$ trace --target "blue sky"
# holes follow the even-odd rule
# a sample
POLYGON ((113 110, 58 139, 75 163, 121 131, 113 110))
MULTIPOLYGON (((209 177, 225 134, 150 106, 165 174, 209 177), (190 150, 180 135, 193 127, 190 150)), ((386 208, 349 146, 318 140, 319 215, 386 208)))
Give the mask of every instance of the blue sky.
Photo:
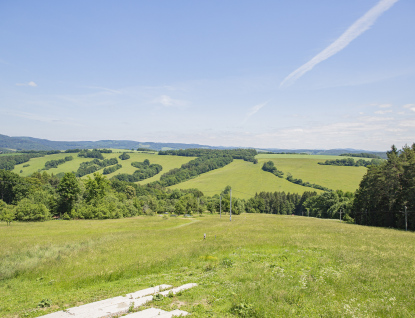
POLYGON ((81 140, 126 139, 141 141, 195 143, 222 146, 236 146, 266 148, 351 148, 371 150, 388 150, 393 143, 399 148, 415 141, 415 0, 363 0, 225 1, 166 1, 0 1, 0 133, 12 136, 29 136, 54 140, 81 140))

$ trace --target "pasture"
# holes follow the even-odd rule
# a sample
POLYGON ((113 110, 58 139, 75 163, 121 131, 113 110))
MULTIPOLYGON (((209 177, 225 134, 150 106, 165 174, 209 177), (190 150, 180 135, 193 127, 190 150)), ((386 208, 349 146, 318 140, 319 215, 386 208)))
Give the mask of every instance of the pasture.
MULTIPOLYGON (((262 191, 272 192, 277 191, 282 191, 301 194, 305 191, 315 191, 319 193, 322 191, 291 183, 284 179, 279 178, 261 169, 264 162, 272 160, 277 168, 285 173, 285 178, 289 172, 296 178, 323 186, 333 190, 354 191, 358 188, 360 182, 367 169, 363 167, 352 167, 321 165, 317 163, 330 159, 347 158, 338 156, 293 155, 289 154, 260 154, 256 157, 259 161, 257 165, 241 160, 236 160, 227 166, 208 172, 189 180, 171 187, 173 189, 182 189, 197 188, 209 196, 220 193, 228 184, 233 188, 233 195, 238 198, 247 199, 262 191)), ((137 168, 131 166, 131 162, 137 161, 141 162, 148 158, 152 164, 159 164, 164 168, 160 173, 148 179, 137 182, 143 184, 159 180, 161 175, 190 161, 195 157, 186 157, 137 152, 129 153, 131 159, 121 160, 118 157, 123 150, 117 150, 121 152, 106 153, 102 154, 106 159, 117 158, 123 168, 107 175, 107 179, 122 173, 132 174, 137 168)), ((73 160, 64 163, 55 168, 47 170, 48 173, 56 173, 76 171, 81 163, 93 159, 77 157, 77 154, 69 154, 61 153, 38 158, 32 158, 29 162, 17 165, 13 171, 22 176, 28 176, 44 167, 46 161, 61 159, 69 155, 73 155, 73 160), (22 167, 28 163, 29 167, 22 167)))
POLYGON ((154 216, 114 220, 90 221, 50 221, 42 223, 14 223, 10 227, 0 223, 0 317, 35 317, 81 304, 120 295, 163 283, 177 285, 194 282, 200 285, 184 293, 147 305, 169 310, 179 308, 193 313, 193 317, 282 317, 291 316, 314 317, 413 317, 415 313, 414 291, 415 285, 415 234, 396 230, 359 226, 336 221, 294 216, 262 215, 241 214, 230 221, 228 216, 211 215, 190 219, 154 216), (38 304, 44 299, 51 301, 51 307, 39 308, 38 304))
POLYGON ((284 172, 284 178, 290 173, 296 178, 323 186, 336 190, 350 191, 354 192, 358 187, 361 180, 367 169, 363 167, 354 167, 323 165, 319 165, 318 162, 322 162, 328 159, 343 159, 348 157, 330 156, 298 155, 280 154, 282 155, 270 154, 260 154, 255 157, 258 159, 258 164, 254 164, 240 160, 236 160, 227 166, 209 172, 187 181, 170 187, 173 189, 182 189, 197 188, 207 195, 212 195, 220 192, 229 184, 234 191, 233 196, 244 199, 254 196, 256 192, 266 191, 267 192, 282 191, 294 193, 302 193, 306 191, 314 191, 321 193, 322 191, 315 189, 294 184, 284 179, 279 178, 268 172, 262 170, 263 164, 268 161, 273 161, 276 167, 280 170, 284 172))
POLYGON ((316 191, 320 193, 322 191, 294 184, 282 178, 279 178, 268 172, 262 170, 262 163, 255 164, 241 160, 235 160, 227 166, 206 173, 184 182, 171 186, 170 189, 185 189, 196 188, 200 190, 206 195, 211 196, 215 194, 219 194, 227 185, 231 186, 233 191, 231 195, 243 199, 247 199, 256 195, 255 193, 263 191, 282 191, 294 193, 302 193, 305 191, 316 191))
MULTIPOLYGON (((160 164, 163 168, 162 172, 151 178, 144 180, 138 183, 146 183, 158 180, 162 174, 174 168, 178 168, 183 164, 193 159, 193 157, 165 156, 161 156, 151 153, 136 152, 129 153, 131 159, 122 160, 117 157, 124 151, 120 150, 116 150, 120 152, 104 153, 103 155, 105 159, 116 158, 123 167, 111 174, 106 175, 108 179, 117 174, 123 173, 132 174, 136 169, 131 164, 131 162, 137 161, 141 162, 148 158, 151 164, 160 164)), ((56 160, 65 158, 67 156, 72 156, 74 160, 63 163, 56 168, 46 170, 49 174, 53 173, 56 174, 62 172, 76 172, 82 162, 92 161, 92 158, 88 158, 78 157, 76 153, 74 154, 63 153, 59 154, 47 155, 43 157, 29 159, 29 162, 17 165, 13 171, 21 176, 29 176, 40 169, 44 168, 46 162, 50 160, 56 160), (28 168, 22 166, 29 164, 28 168)), ((101 169, 99 172, 103 173, 101 169)))

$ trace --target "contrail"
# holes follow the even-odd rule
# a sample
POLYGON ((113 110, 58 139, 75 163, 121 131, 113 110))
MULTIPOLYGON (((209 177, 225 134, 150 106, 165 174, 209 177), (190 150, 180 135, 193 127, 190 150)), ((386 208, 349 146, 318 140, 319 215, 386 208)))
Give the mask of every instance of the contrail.
POLYGON ((386 11, 395 4, 399 0, 380 0, 377 4, 348 28, 340 37, 309 61, 290 74, 281 82, 280 87, 286 87, 292 84, 307 72, 311 70, 314 66, 334 55, 343 49, 356 38, 372 26, 380 15, 386 11))
POLYGON ((263 107, 267 104, 268 104, 269 101, 267 101, 261 104, 256 105, 250 109, 250 110, 247 114, 242 122, 242 124, 246 123, 249 118, 256 113, 263 107))

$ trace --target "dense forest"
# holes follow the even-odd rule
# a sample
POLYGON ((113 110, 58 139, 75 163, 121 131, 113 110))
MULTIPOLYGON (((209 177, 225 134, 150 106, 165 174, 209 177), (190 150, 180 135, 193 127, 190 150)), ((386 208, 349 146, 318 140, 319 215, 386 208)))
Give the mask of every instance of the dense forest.
POLYGON ((354 157, 367 158, 382 159, 382 157, 376 154, 372 153, 342 153, 344 154, 340 154, 340 156, 354 157))
POLYGON ((359 166, 367 167, 371 165, 379 165, 381 164, 383 160, 381 159, 375 159, 369 160, 359 159, 356 161, 352 158, 346 158, 344 159, 327 160, 324 162, 318 162, 318 164, 323 165, 347 166, 352 166, 361 167, 359 166))
POLYGON ((387 153, 387 159, 383 164, 369 167, 367 172, 360 184, 360 186, 356 193, 353 208, 353 215, 359 224, 404 228, 405 216, 405 208, 407 213, 408 228, 415 230, 415 143, 411 147, 407 146, 399 151, 393 146, 391 150, 387 153))

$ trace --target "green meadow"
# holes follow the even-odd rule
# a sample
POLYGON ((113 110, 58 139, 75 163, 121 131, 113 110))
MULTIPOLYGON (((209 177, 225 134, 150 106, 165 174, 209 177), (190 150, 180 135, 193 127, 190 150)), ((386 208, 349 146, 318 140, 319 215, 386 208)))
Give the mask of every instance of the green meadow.
MULTIPOLYGON (((323 186, 333 190, 354 191, 358 188, 360 182, 367 169, 363 167, 352 167, 321 165, 317 163, 330 159, 347 158, 338 156, 275 154, 260 154, 256 156, 260 163, 254 164, 241 160, 237 160, 222 168, 208 172, 185 182, 172 186, 171 189, 181 189, 198 188, 207 195, 219 194, 228 184, 232 187, 234 196, 247 199, 262 191, 282 191, 294 193, 302 193, 306 191, 322 191, 291 183, 284 179, 279 178, 261 169, 264 162, 271 160, 279 170, 282 170, 285 174, 290 173, 296 178, 323 186)), ((161 156, 155 153, 149 153, 135 152, 129 153, 131 159, 121 160, 118 157, 123 150, 119 150, 109 154, 103 154, 106 159, 117 158, 122 168, 108 175, 108 178, 121 173, 131 174, 137 169, 131 166, 131 162, 137 161, 141 162, 148 158, 152 164, 160 164, 163 168, 162 172, 148 179, 139 182, 140 185, 159 180, 161 175, 190 161, 194 157, 186 157, 165 155, 161 156)), ((44 167, 46 161, 60 159, 72 155, 74 159, 49 170, 46 172, 55 173, 76 171, 81 163, 92 159, 79 157, 75 154, 69 154, 61 153, 33 159, 26 163, 17 165, 13 171, 22 176, 28 176, 44 167), (28 163, 29 167, 22 167, 28 163)))
POLYGON ((194 317, 413 317, 415 313, 414 291, 415 287, 415 233, 382 228, 367 227, 331 220, 292 216, 257 214, 242 214, 229 220, 229 216, 207 215, 190 219, 154 216, 112 220, 76 221, 51 221, 40 223, 14 223, 10 226, 0 223, 0 317, 34 317, 82 304, 120 295, 163 283, 176 286, 187 283, 197 283, 199 287, 146 305, 169 310, 178 308, 191 312, 194 317), (49 299, 51 307, 41 308, 37 305, 44 299, 49 299))
POLYGON ((294 157, 289 157, 290 155, 282 155, 280 156, 264 158, 258 156, 259 165, 262 167, 263 163, 267 161, 273 161, 278 170, 282 170, 285 174, 290 173, 296 178, 306 181, 324 186, 330 189, 348 191, 354 192, 358 188, 359 184, 367 170, 365 167, 357 167, 326 165, 319 165, 318 162, 323 162, 327 160, 343 159, 348 157, 330 156, 306 156, 292 155, 294 157))
MULTIPOLYGON (((118 158, 122 151, 120 150, 116 150, 120 152, 104 153, 103 155, 105 159, 116 158, 123 167, 115 172, 107 175, 108 179, 117 174, 124 173, 131 174, 137 169, 131 166, 131 162, 137 161, 141 162, 148 158, 151 164, 160 164, 163 168, 162 172, 151 178, 144 180, 138 183, 146 183, 158 180, 162 174, 174 168, 178 168, 183 164, 193 159, 193 157, 165 156, 161 156, 151 153, 135 152, 129 153, 131 159, 123 160, 118 158)), ((47 155, 43 157, 29 159, 29 162, 17 165, 13 171, 21 176, 29 176, 35 172, 45 167, 45 163, 50 160, 56 160, 65 158, 67 156, 72 156, 73 160, 64 163, 55 168, 46 170, 49 174, 52 173, 56 174, 62 172, 76 172, 82 162, 91 161, 94 159, 88 158, 78 157, 76 153, 74 154, 63 153, 59 154, 47 155), (29 164, 28 168, 22 166, 29 164)), ((100 172, 102 173, 103 168, 100 172)))
POLYGON ((297 155, 282 154, 280 155, 270 154, 262 154, 255 156, 258 160, 258 164, 237 160, 222 168, 214 170, 182 183, 172 186, 171 189, 182 189, 197 188, 208 195, 219 193, 229 184, 234 191, 233 195, 240 198, 248 198, 254 196, 256 192, 267 191, 267 192, 282 191, 294 193, 302 193, 305 191, 316 191, 320 194, 322 191, 315 189, 294 184, 282 178, 279 178, 268 172, 262 170, 263 163, 271 160, 279 170, 283 171, 285 178, 289 172, 296 178, 327 187, 334 190, 352 191, 353 192, 357 189, 361 180, 367 169, 363 167, 354 167, 323 165, 319 165, 318 162, 323 162, 327 159, 332 159, 345 158, 347 157, 331 156, 297 155))
POLYGON ((183 189, 196 188, 200 190, 206 195, 211 196, 215 194, 219 194, 227 185, 231 186, 233 191, 232 195, 239 198, 246 199, 255 196, 255 193, 263 191, 282 191, 294 193, 302 193, 305 191, 316 191, 320 193, 320 190, 309 188, 294 184, 276 176, 268 172, 262 170, 262 163, 255 164, 241 160, 235 160, 227 166, 206 173, 187 181, 170 187, 173 189, 183 189))

